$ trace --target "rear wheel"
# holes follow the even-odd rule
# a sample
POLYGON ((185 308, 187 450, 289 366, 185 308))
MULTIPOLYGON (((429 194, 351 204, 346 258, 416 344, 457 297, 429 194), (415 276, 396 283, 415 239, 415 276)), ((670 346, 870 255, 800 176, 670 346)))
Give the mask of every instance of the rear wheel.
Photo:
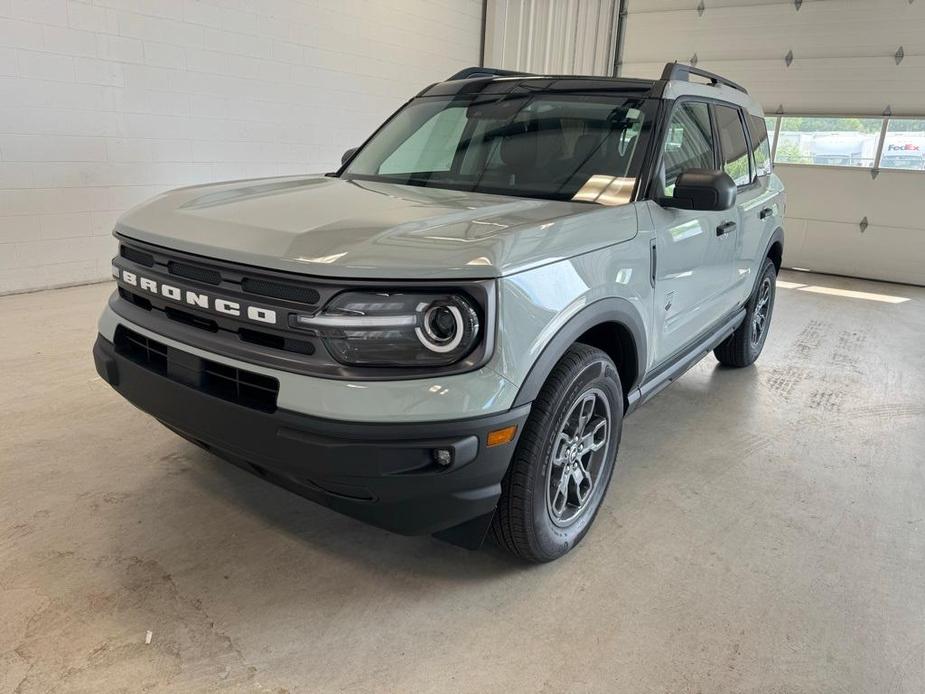
POLYGON ((766 259, 756 287, 746 306, 746 315, 742 323, 735 332, 714 350, 714 355, 721 364, 733 367, 743 367, 751 365, 761 353, 769 330, 774 305, 776 285, 776 269, 772 260, 766 259))
POLYGON ((603 351, 578 343, 569 349, 553 370, 535 401, 502 487, 502 494, 491 530, 498 544, 523 559, 539 562, 557 559, 578 544, 590 528, 611 479, 622 429, 623 395, 618 373, 611 359, 603 351))

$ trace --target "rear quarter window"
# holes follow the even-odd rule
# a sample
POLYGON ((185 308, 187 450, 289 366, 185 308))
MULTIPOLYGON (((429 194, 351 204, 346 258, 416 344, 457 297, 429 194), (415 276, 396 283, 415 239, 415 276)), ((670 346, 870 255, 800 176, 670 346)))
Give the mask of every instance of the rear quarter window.
POLYGON ((751 135, 753 156, 755 164, 756 176, 760 177, 770 175, 772 168, 770 142, 765 118, 753 115, 749 115, 750 131, 751 135))
POLYGON ((717 105, 715 109, 717 123, 723 156, 723 169, 735 182, 737 186, 747 186, 753 181, 750 165, 749 148, 739 110, 733 107, 717 105))

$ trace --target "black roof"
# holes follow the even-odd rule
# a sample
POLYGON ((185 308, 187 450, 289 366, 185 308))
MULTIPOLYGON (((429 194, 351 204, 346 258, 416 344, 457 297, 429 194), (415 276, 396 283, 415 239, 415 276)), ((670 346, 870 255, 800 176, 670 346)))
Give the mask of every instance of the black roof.
POLYGON ((646 94, 652 91, 657 81, 649 80, 587 76, 566 76, 513 74, 499 75, 482 73, 475 76, 458 79, 452 79, 434 84, 421 91, 418 96, 449 96, 461 94, 503 94, 515 91, 536 91, 559 92, 579 91, 583 92, 598 91, 646 94))
POLYGON ((727 86, 747 94, 744 88, 732 81, 710 72, 680 63, 667 63, 659 80, 596 76, 554 75, 542 75, 485 67, 470 67, 457 72, 445 81, 434 84, 421 91, 418 96, 450 96, 460 94, 503 94, 515 91, 580 92, 606 92, 633 93, 642 96, 660 97, 668 80, 689 81, 691 74, 702 78, 711 84, 727 86))

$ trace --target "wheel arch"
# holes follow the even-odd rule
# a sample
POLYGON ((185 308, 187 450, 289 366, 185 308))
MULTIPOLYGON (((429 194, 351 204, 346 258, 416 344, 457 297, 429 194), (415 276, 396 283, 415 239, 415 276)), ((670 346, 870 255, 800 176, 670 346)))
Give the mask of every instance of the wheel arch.
POLYGON ((776 271, 779 272, 781 268, 784 244, 784 233, 782 227, 777 227, 772 233, 766 248, 764 258, 769 258, 774 262, 776 271))
POLYGON ((628 404, 628 396, 638 385, 646 362, 647 346, 645 326, 637 309, 626 299, 613 297, 600 300, 590 304, 564 324, 546 346, 531 367, 514 401, 514 407, 526 404, 534 400, 554 367, 572 344, 580 342, 600 349, 609 355, 617 367, 624 395, 624 407, 628 404))
POLYGON ((784 244, 784 232, 782 227, 777 227, 772 233, 766 245, 764 254, 760 258, 756 270, 755 268, 753 285, 749 293, 749 297, 753 294, 757 287, 758 280, 760 279, 760 271, 763 266, 765 259, 771 259, 775 266, 776 273, 780 271, 782 264, 782 260, 784 244))

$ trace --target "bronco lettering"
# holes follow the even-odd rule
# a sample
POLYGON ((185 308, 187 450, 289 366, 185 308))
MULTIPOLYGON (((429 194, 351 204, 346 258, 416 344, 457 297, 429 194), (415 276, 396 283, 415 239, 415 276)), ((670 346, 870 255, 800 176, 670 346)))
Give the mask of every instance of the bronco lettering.
POLYGON ((227 299, 212 297, 208 294, 186 290, 182 290, 178 287, 161 283, 149 278, 143 277, 127 270, 121 269, 118 277, 127 284, 174 301, 198 308, 210 310, 227 315, 238 317, 243 316, 252 321, 274 325, 277 323, 277 312, 271 309, 254 306, 246 306, 243 313, 241 303, 227 299))

